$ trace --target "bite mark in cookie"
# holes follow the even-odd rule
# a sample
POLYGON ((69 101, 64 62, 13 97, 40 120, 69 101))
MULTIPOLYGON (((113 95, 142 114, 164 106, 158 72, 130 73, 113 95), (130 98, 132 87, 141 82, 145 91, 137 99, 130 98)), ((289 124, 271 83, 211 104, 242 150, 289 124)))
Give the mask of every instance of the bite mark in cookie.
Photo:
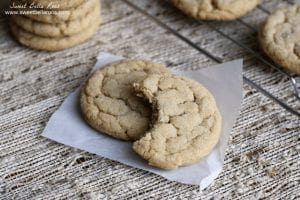
POLYGON ((172 75, 164 75, 154 74, 147 77, 134 85, 136 91, 143 94, 149 101, 152 105, 152 110, 156 119, 152 128, 139 140, 134 143, 133 148, 138 154, 149 162, 149 164, 163 169, 174 169, 180 166, 192 164, 205 156, 211 151, 218 141, 220 135, 221 125, 221 117, 214 99, 210 92, 197 82, 189 78, 172 75))
POLYGON ((145 78, 148 74, 155 73, 169 73, 169 71, 162 65, 148 61, 134 60, 124 60, 107 65, 94 73, 88 80, 82 89, 80 103, 82 113, 87 122, 94 128, 116 138, 126 140, 137 140, 148 130, 151 119, 151 108, 143 99, 137 96, 132 85, 132 84, 145 78))

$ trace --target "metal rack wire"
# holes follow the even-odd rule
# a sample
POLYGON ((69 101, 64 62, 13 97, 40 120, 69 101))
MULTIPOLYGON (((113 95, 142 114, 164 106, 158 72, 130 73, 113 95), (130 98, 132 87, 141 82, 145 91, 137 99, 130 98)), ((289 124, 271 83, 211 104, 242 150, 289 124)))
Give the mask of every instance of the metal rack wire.
MULTIPOLYGON (((208 26, 211 30, 215 31, 228 40, 245 50, 259 61, 277 71, 282 77, 286 77, 289 81, 292 89, 294 92, 294 97, 296 98, 296 102, 300 104, 300 77, 294 76, 285 71, 278 65, 268 60, 264 57, 250 48, 246 45, 230 36, 214 26, 213 22, 208 22, 196 21, 197 24, 208 26)), ((190 46, 198 51, 216 62, 220 63, 223 61, 212 54, 199 46, 190 39, 181 34, 166 24, 156 17, 150 14, 145 10, 127 0, 121 0, 125 3, 134 9, 150 19, 169 32, 186 43, 190 46)), ((300 117, 300 112, 294 108, 286 102, 276 97, 270 92, 261 87, 261 86, 245 76, 243 76, 244 82, 257 90, 262 93, 266 96, 271 99, 296 116, 300 117)), ((246 26, 257 33, 257 29, 249 24, 240 19, 236 21, 238 21, 241 25, 246 26)), ((258 6, 258 10, 259 9, 268 14, 271 12, 261 6, 258 6)), ((290 4, 295 4, 290 0, 285 0, 290 4)))

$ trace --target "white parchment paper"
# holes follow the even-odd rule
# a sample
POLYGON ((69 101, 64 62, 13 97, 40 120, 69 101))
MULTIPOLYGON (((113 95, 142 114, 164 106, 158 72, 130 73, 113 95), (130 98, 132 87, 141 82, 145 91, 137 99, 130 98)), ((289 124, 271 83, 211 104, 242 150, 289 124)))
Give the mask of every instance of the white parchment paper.
MULTIPOLYGON (((222 131, 219 143, 215 147, 211 153, 204 159, 195 164, 170 171, 162 170, 150 166, 132 150, 132 143, 121 141, 100 133, 91 128, 82 118, 80 114, 79 103, 79 98, 80 88, 76 89, 76 91, 69 95, 57 111, 52 116, 42 134, 43 136, 63 144, 87 151, 125 164, 130 166, 148 171, 162 176, 169 180, 187 184, 200 185, 201 190, 206 187, 218 176, 222 169, 225 152, 229 135, 237 117, 242 99, 242 59, 194 71, 183 71, 173 70, 174 73, 190 77, 198 81, 210 90, 214 96, 223 118, 222 131)), ((122 59, 122 57, 115 56, 105 52, 101 52, 97 58, 97 62, 93 70, 98 69, 109 63, 122 59)))

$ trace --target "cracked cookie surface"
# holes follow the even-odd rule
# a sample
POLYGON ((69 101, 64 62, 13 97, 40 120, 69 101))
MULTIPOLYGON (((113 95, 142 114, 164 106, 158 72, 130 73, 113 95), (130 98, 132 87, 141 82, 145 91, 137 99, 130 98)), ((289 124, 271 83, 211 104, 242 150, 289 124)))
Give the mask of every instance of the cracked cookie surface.
POLYGON ((273 61, 292 72, 300 75, 300 6, 295 5, 286 8, 280 9, 276 11, 271 15, 268 18, 260 31, 259 38, 260 43, 263 50, 273 61))
POLYGON ((87 14, 85 17, 76 20, 68 21, 64 21, 60 23, 52 23, 52 24, 36 21, 24 16, 20 15, 14 15, 12 16, 12 20, 20 27, 29 32, 34 34, 46 37, 56 37, 69 36, 77 34, 88 27, 95 19, 100 17, 100 5, 98 2, 93 9, 89 12, 87 14))
POLYGON ((174 5, 188 15, 197 19, 208 20, 233 20, 238 18, 246 14, 257 6, 259 0, 173 0, 174 5))
POLYGON ((189 78, 172 75, 163 75, 153 74, 141 81, 134 84, 135 90, 147 99, 152 105, 152 109, 154 121, 153 127, 140 139, 133 144, 133 149, 151 165, 164 169, 174 169, 180 166, 188 165, 194 163, 209 154, 209 153, 217 143, 220 135, 221 127, 221 117, 215 102, 214 98, 209 91, 197 82, 189 78))
POLYGON ((137 140, 148 130, 151 119, 151 107, 142 98, 137 97, 132 84, 145 78, 148 74, 155 73, 169 73, 168 69, 159 64, 148 61, 134 60, 123 60, 108 65, 97 71, 90 77, 82 88, 80 100, 80 105, 82 112, 84 118, 93 128, 116 138, 126 140, 137 140))

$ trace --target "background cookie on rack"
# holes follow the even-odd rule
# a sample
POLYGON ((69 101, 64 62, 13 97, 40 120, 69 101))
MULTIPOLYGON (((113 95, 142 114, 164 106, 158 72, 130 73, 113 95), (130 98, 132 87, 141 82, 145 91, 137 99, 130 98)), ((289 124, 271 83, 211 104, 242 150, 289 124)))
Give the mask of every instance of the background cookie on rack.
POLYGON ((258 0, 234 0, 236 1, 228 0, 173 0, 174 5, 184 12, 186 14, 194 18, 202 20, 232 20, 236 19, 245 15, 256 7, 258 3, 258 0))
POLYGON ((268 17, 266 21, 263 25, 260 31, 259 36, 259 41, 262 49, 273 61, 292 72, 300 75, 300 5, 296 5, 277 10, 273 14, 268 17))

